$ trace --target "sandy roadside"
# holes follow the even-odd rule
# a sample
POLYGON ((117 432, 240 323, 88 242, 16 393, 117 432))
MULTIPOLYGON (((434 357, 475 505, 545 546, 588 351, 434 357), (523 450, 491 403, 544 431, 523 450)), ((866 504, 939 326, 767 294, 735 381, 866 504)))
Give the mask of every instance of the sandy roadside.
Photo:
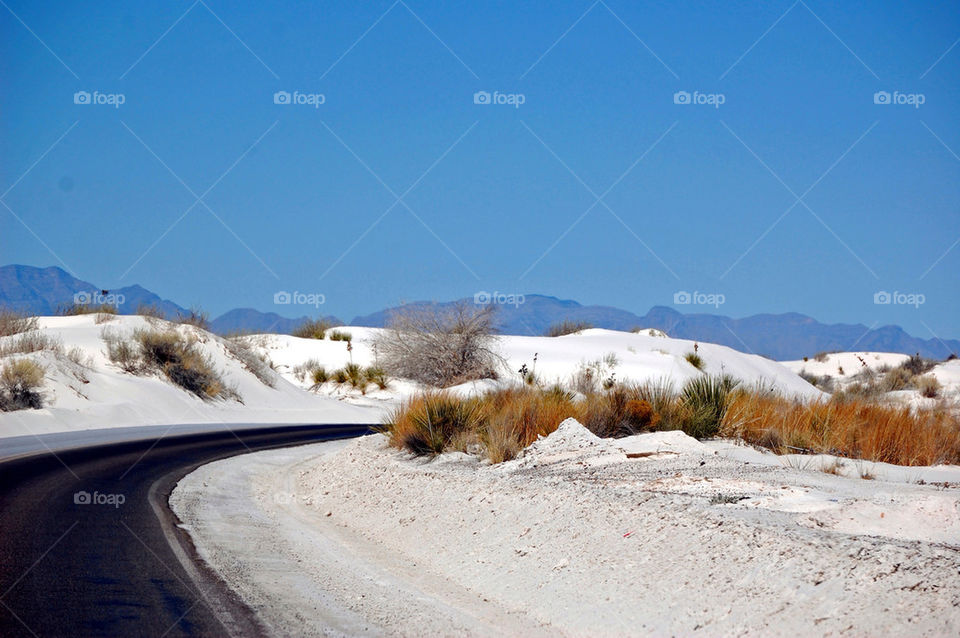
POLYGON ((294 635, 329 621, 343 634, 436 635, 526 635, 555 632, 570 635, 958 635, 960 625, 960 490, 850 479, 784 467, 759 466, 714 455, 696 447, 629 460, 621 449, 578 428, 566 427, 534 445, 522 459, 492 467, 455 453, 426 463, 388 449, 379 435, 341 445, 334 454, 315 446, 241 456, 205 466, 182 481, 171 501, 208 560, 281 634, 294 635))

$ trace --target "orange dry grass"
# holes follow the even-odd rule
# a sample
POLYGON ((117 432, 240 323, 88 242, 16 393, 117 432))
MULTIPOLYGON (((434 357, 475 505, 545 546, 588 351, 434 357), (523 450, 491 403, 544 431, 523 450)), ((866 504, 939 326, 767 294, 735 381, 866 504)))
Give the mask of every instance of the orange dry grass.
POLYGON ((831 401, 800 403, 779 397, 741 392, 732 396, 722 425, 721 434, 742 439, 749 443, 769 448, 779 453, 802 451, 833 454, 867 460, 903 465, 933 465, 941 463, 960 464, 960 424, 956 417, 941 411, 912 411, 908 408, 894 407, 854 400, 845 402, 831 401))

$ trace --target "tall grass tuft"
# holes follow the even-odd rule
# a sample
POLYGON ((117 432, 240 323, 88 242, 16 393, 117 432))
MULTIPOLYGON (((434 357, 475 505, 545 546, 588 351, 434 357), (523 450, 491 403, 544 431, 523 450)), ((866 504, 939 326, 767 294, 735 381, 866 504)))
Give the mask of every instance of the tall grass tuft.
POLYGON ((681 429, 687 434, 696 438, 707 438, 716 436, 720 429, 727 407, 727 403, 731 392, 739 383, 730 376, 704 376, 691 379, 684 385, 681 391, 681 402, 687 413, 682 421, 681 429))
POLYGON ((480 423, 480 417, 477 401, 454 397, 442 392, 419 395, 405 401, 388 417, 387 426, 390 433, 390 442, 394 447, 405 449, 418 456, 437 455, 443 452, 450 444, 454 437, 465 432, 476 431, 480 423))

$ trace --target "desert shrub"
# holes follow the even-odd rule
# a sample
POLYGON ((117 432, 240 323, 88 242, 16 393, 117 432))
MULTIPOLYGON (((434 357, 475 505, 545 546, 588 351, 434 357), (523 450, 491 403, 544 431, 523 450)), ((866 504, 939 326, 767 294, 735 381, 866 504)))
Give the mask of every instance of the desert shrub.
POLYGON ((744 392, 733 392, 725 413, 721 433, 726 436, 737 437, 751 444, 767 447, 778 453, 802 452, 831 454, 859 459, 906 465, 934 465, 943 463, 960 464, 960 421, 947 411, 935 410, 913 411, 906 407, 892 406, 854 399, 801 402, 774 395, 761 395, 744 392))
POLYGON ((936 364, 934 361, 926 359, 917 353, 901 363, 899 367, 904 369, 916 376, 922 375, 931 370, 936 364))
POLYGON ((637 388, 617 387, 608 392, 588 396, 586 402, 578 407, 582 424, 600 437, 621 437, 652 430, 658 425, 660 418, 649 401, 640 397, 637 388))
POLYGON ((65 355, 67 359, 76 365, 86 368, 91 368, 93 364, 92 358, 81 348, 75 346, 68 350, 65 355))
POLYGON ((184 325, 189 325, 204 330, 209 331, 210 327, 209 322, 209 314, 198 307, 193 306, 185 313, 179 313, 175 322, 184 325))
POLYGON ((705 364, 701 356, 694 352, 689 352, 684 355, 685 360, 697 369, 703 371, 705 364))
POLYGON ((369 366, 364 371, 364 375, 368 383, 376 385, 381 390, 388 388, 388 379, 386 374, 382 367, 376 366, 369 366))
POLYGON ((109 304, 100 304, 78 303, 75 302, 61 305, 55 310, 57 314, 63 316, 75 316, 89 314, 101 314, 116 315, 118 311, 116 306, 109 304))
POLYGON ((551 337, 557 337, 577 333, 594 327, 591 323, 584 321, 578 321, 567 319, 553 324, 545 331, 544 336, 551 337))
POLYGON ((364 394, 368 383, 363 368, 357 364, 353 363, 349 363, 344 366, 343 371, 346 375, 347 381, 352 388, 361 390, 364 394))
POLYGON ((166 314, 156 304, 145 304, 141 303, 137 307, 135 314, 149 318, 164 320, 166 319, 166 314))
POLYGON ((716 436, 719 431, 726 411, 728 398, 732 390, 738 385, 738 381, 729 376, 701 376, 687 381, 681 391, 681 403, 688 412, 683 420, 681 428, 685 433, 696 438, 706 438, 716 436))
POLYGON ((227 387, 213 365, 211 359, 197 348, 196 342, 174 330, 137 329, 128 340, 114 332, 106 330, 100 334, 107 347, 107 357, 124 370, 136 374, 151 372, 160 372, 175 385, 203 399, 222 398, 241 399, 235 388, 227 387))
POLYGON ((0 337, 4 337, 11 336, 30 331, 35 331, 39 329, 38 318, 15 311, 6 309, 0 309, 0 337))
POLYGON ((345 369, 338 369, 332 373, 331 377, 334 382, 341 385, 347 383, 350 379, 349 375, 345 369))
POLYGON ((296 365, 292 368, 292 372, 298 381, 303 382, 309 377, 311 377, 315 369, 322 367, 321 363, 317 359, 311 358, 301 363, 296 365))
POLYGON ((4 340, 0 345, 0 357, 16 354, 27 354, 35 352, 46 351, 57 353, 61 353, 63 349, 62 342, 57 338, 52 337, 39 330, 33 330, 21 333, 4 340))
POLYGON ((440 454, 449 446, 453 438, 461 433, 479 430, 480 417, 476 401, 458 398, 444 393, 428 393, 406 400, 388 416, 386 426, 389 432, 390 444, 419 456, 440 454))
POLYGON ((308 319, 294 329, 291 333, 295 337, 321 340, 325 338, 327 331, 333 327, 332 323, 324 319, 308 319))
POLYGON ((312 369, 311 375, 311 379, 313 383, 313 389, 317 389, 331 379, 330 376, 325 367, 321 366, 317 366, 312 369))
POLYGON ((493 321, 496 305, 479 306, 466 302, 458 302, 448 306, 408 306, 396 312, 391 316, 388 328, 377 335, 373 344, 383 368, 392 376, 414 380, 435 387, 445 387, 472 380, 497 377, 497 368, 503 364, 502 359, 495 351, 496 339, 493 335, 493 321))
POLYGON ((938 380, 935 377, 927 375, 916 379, 916 386, 921 395, 926 398, 936 398, 939 396, 942 386, 938 380))
POLYGON ((244 368, 253 374, 263 384, 272 388, 276 386, 276 376, 271 361, 265 356, 253 348, 247 340, 242 338, 225 339, 223 343, 228 353, 243 364, 244 368))
POLYGON ((914 373, 905 367, 900 366, 889 370, 885 373, 880 382, 880 385, 885 392, 902 390, 910 388, 914 383, 914 373))
POLYGON ((600 388, 608 390, 615 386, 615 368, 620 363, 615 353, 610 352, 602 357, 588 362, 582 360, 572 376, 570 384, 573 390, 582 394, 587 395, 594 393, 600 388))
POLYGON ((5 363, 0 371, 0 411, 11 411, 25 409, 38 409, 42 407, 42 396, 39 391, 44 379, 44 369, 31 359, 22 359, 15 359, 5 363))
POLYGON ((827 361, 829 356, 830 352, 824 351, 816 353, 813 357, 814 361, 822 363, 827 361))
POLYGON ((337 341, 348 342, 352 341, 352 335, 351 333, 339 330, 333 330, 330 334, 329 339, 332 341, 337 341))
POLYGON ((821 378, 808 372, 803 368, 797 375, 812 385, 817 386, 821 378))
POLYGON ((544 392, 526 387, 521 387, 495 391, 484 396, 481 402, 481 413, 485 430, 481 432, 481 439, 489 445, 488 438, 495 442, 497 438, 512 433, 519 448, 525 447, 541 436, 545 436, 554 431, 564 419, 577 416, 577 407, 567 395, 551 392, 544 392))
POLYGON ((125 372, 137 374, 142 371, 143 365, 138 346, 130 339, 124 338, 117 332, 110 330, 103 330, 101 333, 101 338, 104 342, 107 349, 106 353, 109 360, 125 372))

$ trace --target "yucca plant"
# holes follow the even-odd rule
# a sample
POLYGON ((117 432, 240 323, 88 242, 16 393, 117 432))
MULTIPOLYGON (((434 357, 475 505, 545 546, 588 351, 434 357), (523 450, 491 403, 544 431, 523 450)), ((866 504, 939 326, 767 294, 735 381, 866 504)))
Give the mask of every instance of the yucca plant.
POLYGON ((681 394, 681 401, 687 412, 683 421, 682 428, 687 434, 696 438, 707 438, 716 436, 719 431, 725 413, 730 392, 740 383, 728 375, 723 376, 703 376, 690 379, 683 387, 681 394))

